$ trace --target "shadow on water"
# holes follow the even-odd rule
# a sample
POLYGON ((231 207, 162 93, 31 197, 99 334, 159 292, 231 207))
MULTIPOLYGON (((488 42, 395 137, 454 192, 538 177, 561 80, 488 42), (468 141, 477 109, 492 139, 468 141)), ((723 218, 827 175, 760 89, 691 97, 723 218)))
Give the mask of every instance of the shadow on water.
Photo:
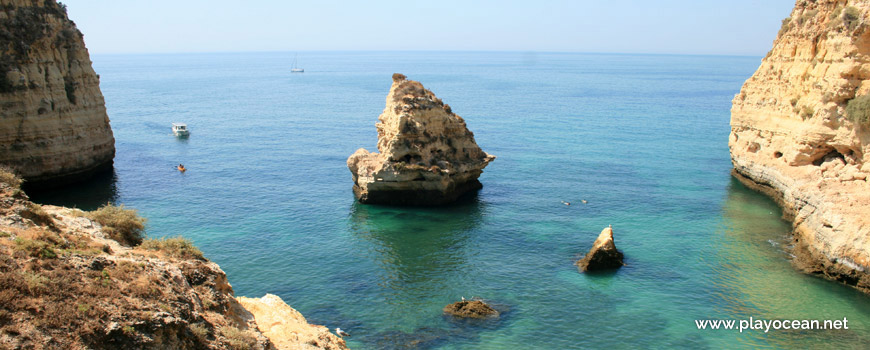
POLYGON ((467 262, 468 247, 467 242, 471 234, 482 222, 485 204, 473 197, 449 206, 431 208, 379 206, 354 203, 351 209, 350 222, 351 231, 358 237, 372 244, 373 258, 396 279, 389 284, 398 292, 419 282, 425 282, 428 286, 432 279, 449 280, 452 271, 461 270, 467 262))
POLYGON ((782 219, 782 210, 769 198, 748 188, 732 177, 725 200, 722 205, 722 226, 710 246, 711 256, 709 260, 711 294, 710 301, 724 317, 735 319, 769 319, 841 319, 845 316, 854 326, 853 331, 781 331, 766 333, 748 332, 738 335, 742 343, 751 347, 811 348, 815 346, 846 346, 868 342, 866 330, 870 320, 870 301, 857 290, 829 281, 800 273, 791 265, 791 224, 782 219), (818 295, 839 296, 819 300, 818 295))
POLYGON ((470 196, 450 206, 426 208, 420 207, 402 207, 353 204, 349 218, 350 231, 361 240, 361 246, 368 250, 367 255, 372 262, 379 266, 380 276, 374 276, 367 293, 381 294, 385 300, 379 307, 400 325, 407 316, 418 320, 420 312, 430 315, 426 324, 418 324, 409 319, 404 329, 377 330, 372 328, 354 338, 376 349, 427 349, 454 342, 474 342, 480 331, 504 326, 508 307, 500 309, 505 313, 499 320, 472 321, 458 320, 443 316, 442 296, 474 276, 467 276, 469 261, 474 254, 473 237, 483 222, 487 205, 475 196, 470 196))
POLYGON ((64 187, 43 191, 31 191, 27 192, 31 200, 36 203, 71 207, 75 207, 84 210, 92 210, 109 202, 116 202, 119 196, 118 189, 118 177, 114 168, 112 170, 99 173, 94 175, 86 181, 74 183, 64 187))

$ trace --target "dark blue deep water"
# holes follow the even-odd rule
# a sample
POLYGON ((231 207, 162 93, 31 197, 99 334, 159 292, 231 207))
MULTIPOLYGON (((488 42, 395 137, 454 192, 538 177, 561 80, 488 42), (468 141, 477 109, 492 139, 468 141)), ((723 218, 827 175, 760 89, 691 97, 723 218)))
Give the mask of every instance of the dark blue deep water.
POLYGON ((237 294, 252 297, 275 293, 315 323, 349 330, 353 349, 500 349, 796 347, 861 348, 870 342, 870 298, 846 287, 795 272, 788 261, 788 225, 773 202, 733 181, 727 145, 730 101, 761 61, 759 57, 567 54, 394 52, 300 53, 303 74, 290 74, 293 53, 93 56, 117 143, 114 173, 71 189, 34 196, 37 201, 90 209, 108 201, 123 203, 148 219, 148 236, 185 236, 225 269, 237 294), (485 187, 475 196, 448 208, 418 209, 355 204, 345 159, 358 148, 376 149, 375 124, 396 71, 420 81, 464 117, 482 149, 498 157, 480 178, 485 187), (771 331, 697 330, 695 319, 849 319, 849 331, 771 331), (572 264, 610 224, 628 265, 612 274, 579 274, 572 264), (459 322, 442 316, 442 307, 463 297, 485 297, 504 312, 499 321, 459 322), (187 140, 170 135, 170 122, 187 122, 193 133, 187 140), (183 175, 173 169, 181 162, 190 169, 183 175))

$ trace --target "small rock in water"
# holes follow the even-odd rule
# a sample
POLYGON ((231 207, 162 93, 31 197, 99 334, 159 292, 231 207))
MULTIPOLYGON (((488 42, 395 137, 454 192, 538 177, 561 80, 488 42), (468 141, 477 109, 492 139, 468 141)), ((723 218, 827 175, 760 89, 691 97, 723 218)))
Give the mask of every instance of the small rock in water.
POLYGON ((613 232, 611 226, 603 230, 593 244, 593 246, 587 254, 576 263, 580 272, 601 270, 618 268, 624 265, 623 260, 623 255, 615 246, 613 239, 613 232))
POLYGON ((469 318, 477 318, 498 317, 499 313, 498 311, 494 309, 484 302, 480 300, 465 300, 457 302, 448 305, 442 310, 446 313, 456 317, 469 318))

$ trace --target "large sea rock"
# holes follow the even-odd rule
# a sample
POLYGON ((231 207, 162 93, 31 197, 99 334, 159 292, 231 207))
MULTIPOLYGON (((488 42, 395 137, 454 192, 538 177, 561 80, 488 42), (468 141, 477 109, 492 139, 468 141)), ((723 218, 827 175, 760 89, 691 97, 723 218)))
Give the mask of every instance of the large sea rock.
POLYGON ((469 131, 464 120, 419 82, 406 79, 404 75, 394 73, 392 85, 386 99, 386 106, 376 124, 378 135, 378 154, 361 148, 348 158, 347 165, 353 176, 354 184, 353 190, 358 200, 363 203, 403 205, 439 205, 455 201, 459 196, 482 187, 478 179, 484 168, 496 157, 483 152, 475 141, 473 133, 469 131))
POLYGON ((870 112, 870 103, 860 106, 870 91, 870 0, 839 1, 797 1, 789 18, 785 20, 773 47, 733 100, 729 146, 736 177, 751 187, 768 194, 780 203, 794 227, 795 261, 800 268, 870 291, 870 182, 870 121, 860 122, 860 111, 870 112))
POLYGON ((589 252, 582 258, 575 263, 581 272, 606 270, 619 268, 624 265, 623 260, 623 253, 616 248, 613 238, 613 232, 611 227, 606 227, 598 236, 589 252))
POLYGON ((103 96, 99 88, 99 77, 94 71, 81 33, 67 16, 66 8, 53 0, 0 0, 0 107, 0 163, 14 168, 19 175, 23 176, 31 187, 52 186, 86 178, 95 172, 111 168, 115 151, 113 134, 109 122, 103 96))

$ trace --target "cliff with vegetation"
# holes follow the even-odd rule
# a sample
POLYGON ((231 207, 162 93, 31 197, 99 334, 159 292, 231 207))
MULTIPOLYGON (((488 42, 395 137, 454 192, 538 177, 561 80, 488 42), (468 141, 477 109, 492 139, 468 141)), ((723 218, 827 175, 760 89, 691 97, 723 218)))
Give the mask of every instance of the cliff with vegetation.
POLYGON ((386 105, 376 124, 378 135, 377 147, 380 153, 373 153, 361 148, 348 158, 347 165, 353 176, 355 194, 360 202, 378 204, 415 205, 438 205, 455 201, 459 196, 482 187, 478 179, 484 168, 496 157, 486 153, 476 144, 473 133, 469 131, 463 118, 453 112, 449 105, 445 104, 419 82, 406 79, 403 74, 394 74, 392 85, 386 99, 386 105))
POLYGON ((789 18, 785 19, 774 45, 752 77, 747 80, 733 101, 729 144, 736 177, 752 187, 769 194, 779 202, 794 225, 795 263, 802 269, 870 291, 870 152, 870 0, 799 0, 789 18))
POLYGON ((52 0, 0 0, 0 162, 13 168, 33 186, 55 185, 87 177, 94 172, 110 168, 114 157, 114 140, 103 98, 99 88, 99 77, 94 71, 81 33, 67 16, 65 7, 52 0))
POLYGON ((268 295, 261 299, 235 298, 230 284, 219 266, 203 257, 202 253, 188 241, 180 238, 146 239, 142 235, 144 221, 131 210, 122 207, 106 206, 94 212, 31 203, 19 187, 20 181, 10 173, 0 169, 0 348, 115 349, 346 349, 344 341, 322 326, 310 325, 301 315, 275 296, 268 295))

